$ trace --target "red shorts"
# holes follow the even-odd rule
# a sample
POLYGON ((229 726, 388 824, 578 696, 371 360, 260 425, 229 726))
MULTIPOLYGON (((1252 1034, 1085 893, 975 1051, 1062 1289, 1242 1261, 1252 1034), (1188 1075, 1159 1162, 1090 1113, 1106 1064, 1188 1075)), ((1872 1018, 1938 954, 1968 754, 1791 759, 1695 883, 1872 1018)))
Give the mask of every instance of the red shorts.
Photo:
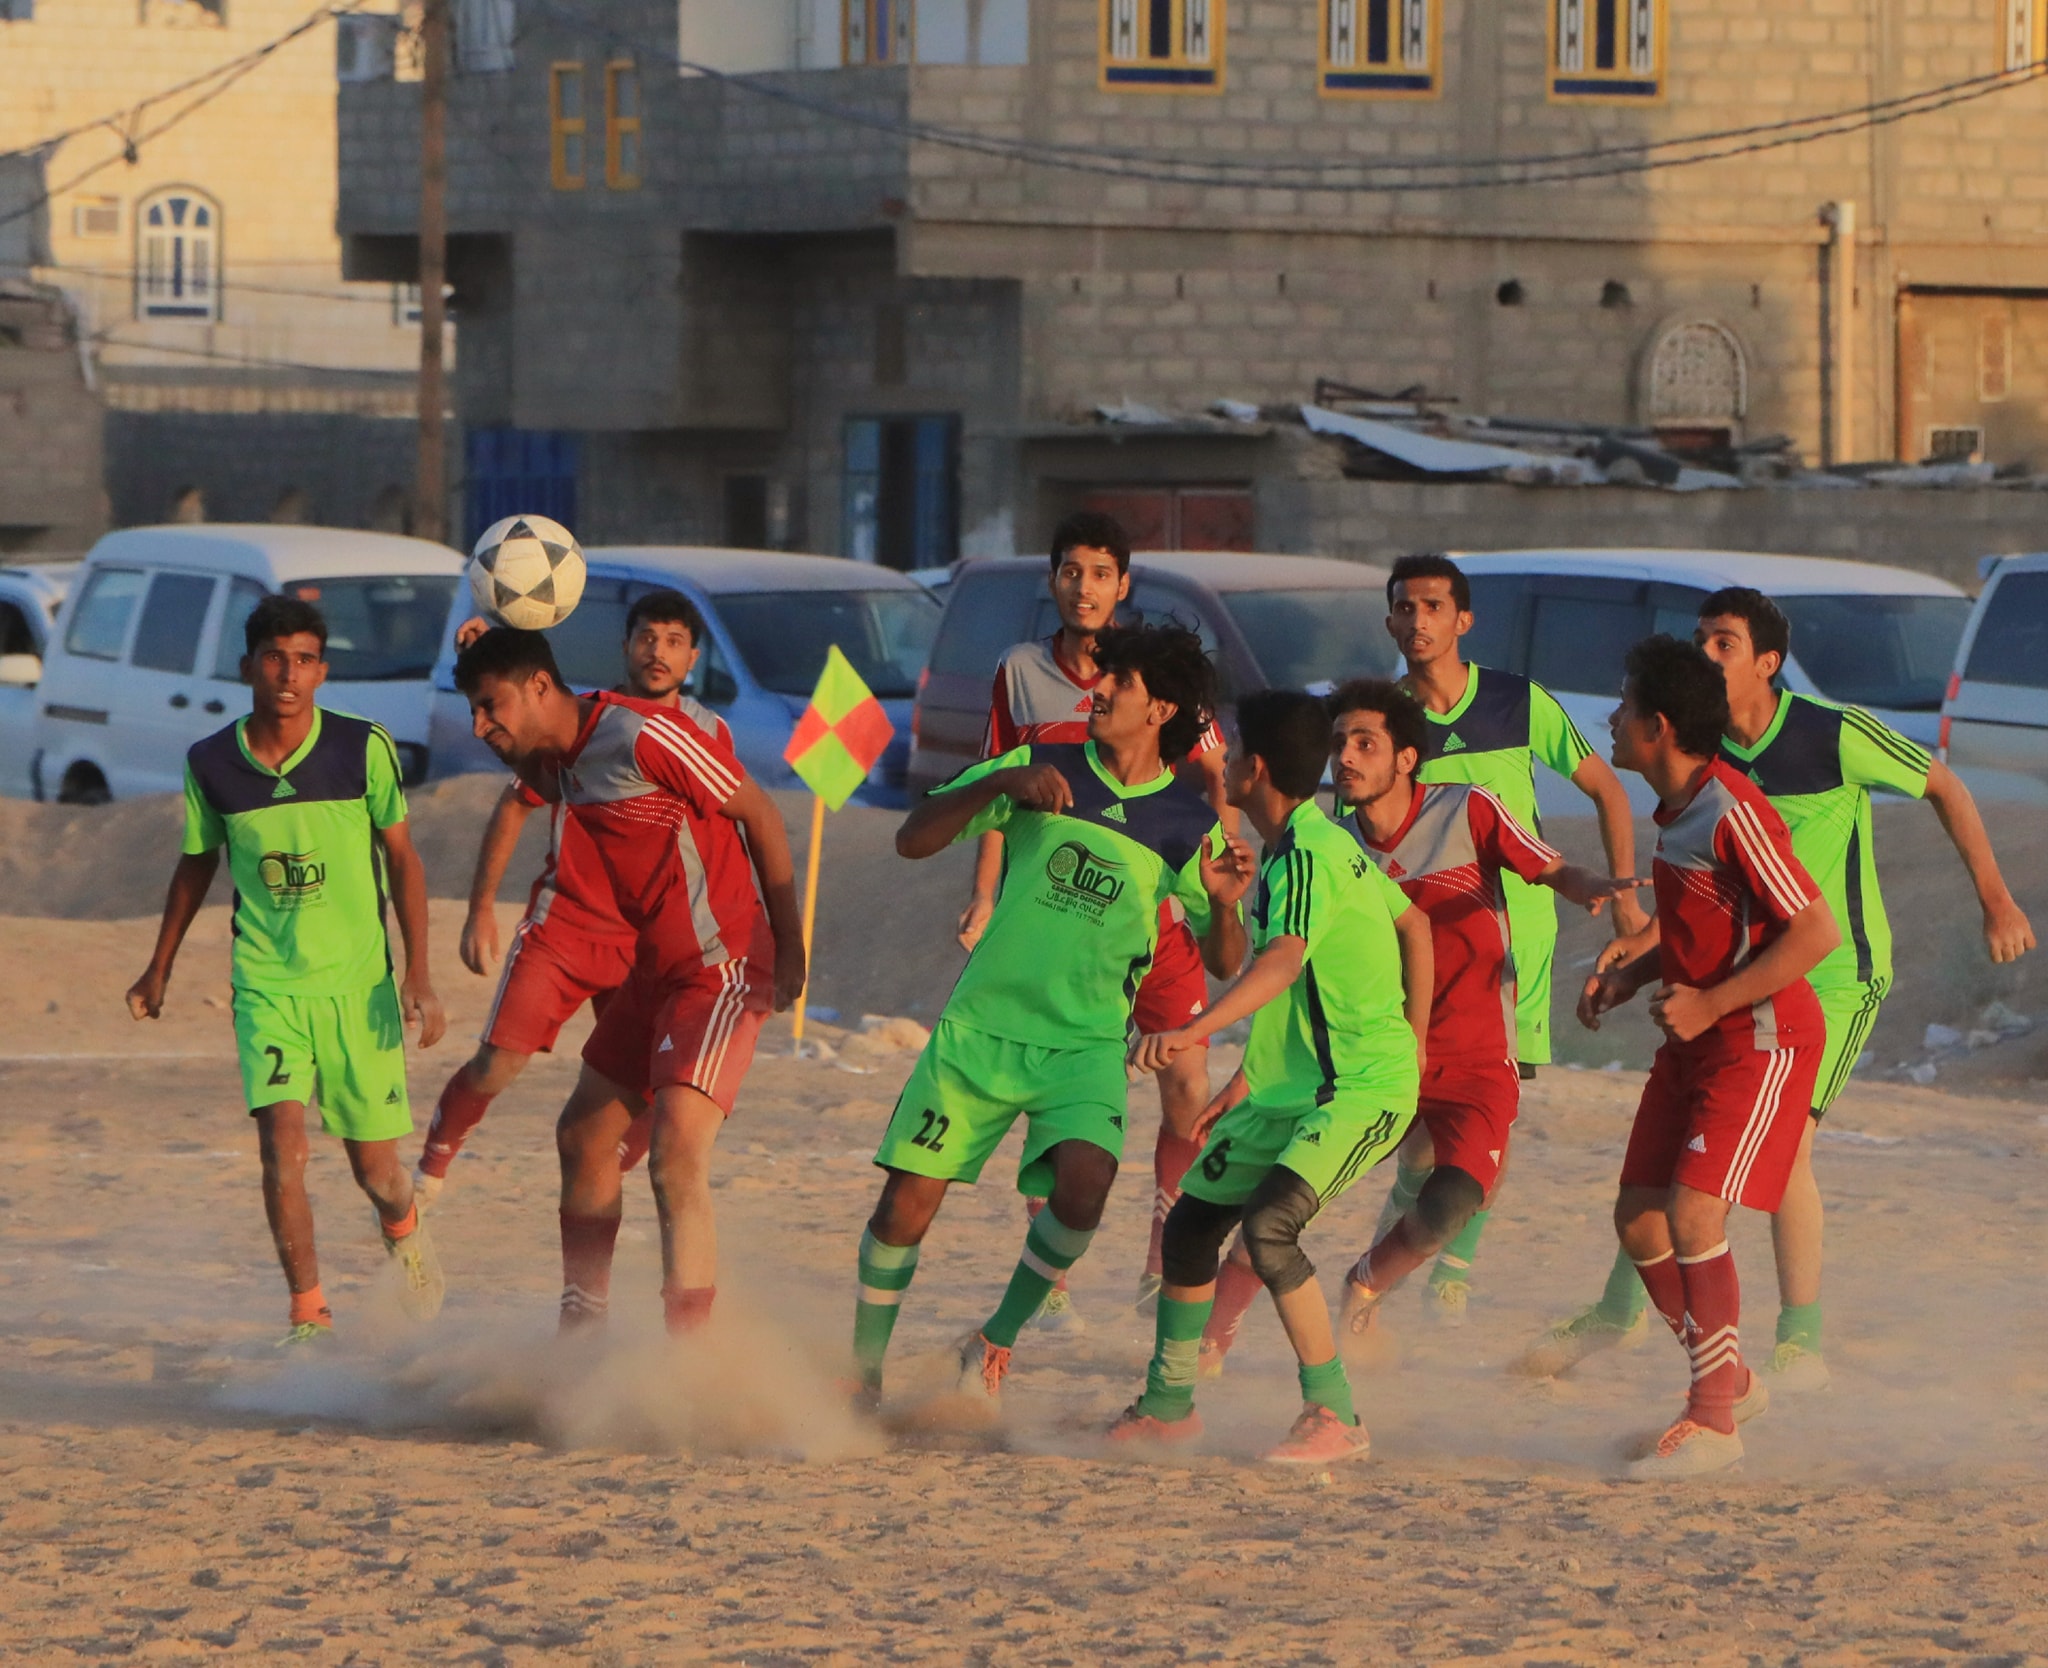
POLYGON ((1769 1214, 1779 1207, 1805 1129, 1823 1050, 1813 1045, 1765 1051, 1744 1040, 1715 1039, 1711 1034, 1690 1044, 1665 1043, 1656 1054, 1632 1130, 1620 1179, 1622 1187, 1663 1188, 1675 1183, 1769 1214))
POLYGON ((1134 1005, 1134 1021, 1141 1035, 1179 1030, 1201 1014, 1208 1004, 1208 984, 1197 939, 1185 920, 1162 923, 1152 966, 1139 986, 1134 1005))
POLYGON ((594 1071, 627 1090, 646 1097, 666 1086, 683 1085, 699 1090, 730 1116, 739 1087, 752 1058, 761 1024, 772 1007, 772 971, 745 958, 702 970, 683 980, 664 979, 636 969, 605 1008, 581 1055, 594 1071))
POLYGON ((606 996, 625 982, 634 960, 634 940, 605 940, 528 919, 515 932, 481 1038, 487 1046, 525 1056, 551 1050, 564 1023, 588 1000, 601 1012, 606 996))
POLYGON ((1432 1066, 1421 1085, 1417 1113, 1430 1135, 1436 1166, 1454 1166, 1472 1176, 1490 1199, 1506 1156, 1511 1128, 1519 1109, 1520 1076, 1516 1063, 1504 1061, 1488 1066, 1456 1066, 1440 1071, 1432 1066))

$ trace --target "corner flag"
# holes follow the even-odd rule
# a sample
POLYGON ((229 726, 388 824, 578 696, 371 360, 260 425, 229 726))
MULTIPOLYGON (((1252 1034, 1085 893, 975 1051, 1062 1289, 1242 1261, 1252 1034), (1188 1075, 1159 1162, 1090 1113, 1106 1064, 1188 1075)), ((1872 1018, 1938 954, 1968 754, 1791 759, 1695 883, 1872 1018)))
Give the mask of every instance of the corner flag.
POLYGON ((830 809, 839 810, 867 777, 895 734, 882 706, 836 644, 830 650, 809 706, 798 720, 783 755, 799 776, 830 809))

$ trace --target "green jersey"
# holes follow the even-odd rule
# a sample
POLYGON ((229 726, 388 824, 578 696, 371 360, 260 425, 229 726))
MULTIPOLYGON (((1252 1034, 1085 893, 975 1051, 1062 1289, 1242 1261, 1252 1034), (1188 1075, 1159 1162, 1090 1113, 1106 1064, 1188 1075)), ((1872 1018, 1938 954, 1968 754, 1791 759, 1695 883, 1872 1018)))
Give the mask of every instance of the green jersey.
POLYGON ((1358 844, 1311 801, 1301 804, 1262 861, 1251 924, 1253 948, 1261 951, 1279 937, 1298 937, 1307 944, 1303 969, 1287 992, 1256 1012, 1242 1062, 1251 1098, 1261 1104, 1325 1104, 1343 1090, 1369 1089, 1412 1106, 1418 1087, 1417 1039, 1405 1016, 1401 950, 1393 922, 1411 906, 1406 894, 1367 859, 1358 844))
POLYGON ((1013 1041, 1062 1050, 1125 1040, 1137 989, 1154 958, 1162 903, 1178 898, 1198 934, 1207 929, 1211 909, 1198 870, 1205 845, 1222 850, 1215 812, 1198 789, 1179 781, 1169 769, 1147 783, 1127 787, 1108 774, 1091 742, 1080 745, 1026 744, 973 766, 933 793, 955 792, 995 772, 1022 765, 1054 764, 1068 782, 1074 802, 1059 815, 1024 808, 1000 794, 957 837, 963 840, 1000 828, 1005 842, 1005 879, 993 914, 946 1004, 945 1016, 962 1026, 1013 1041))
POLYGON ((243 719, 194 744, 187 755, 184 853, 195 856, 226 846, 235 890, 232 984, 272 996, 339 996, 372 988, 392 970, 385 923, 382 854, 372 832, 404 822, 407 812, 394 744, 383 728, 363 719, 316 709, 311 730, 302 746, 275 771, 249 754, 243 719))
POLYGON ((1516 821, 1533 830, 1539 828, 1533 769, 1538 761, 1569 779, 1593 750, 1556 699, 1546 689, 1524 677, 1469 664, 1466 689, 1456 704, 1446 713, 1426 712, 1430 738, 1416 780, 1425 783, 1470 783, 1484 788, 1503 804, 1516 821))
POLYGON ((1924 797, 1932 761, 1927 752, 1860 709, 1784 691, 1771 722, 1752 747, 1723 738, 1722 755, 1760 787, 1790 828, 1793 851, 1819 886, 1841 929, 1842 943, 1807 976, 1816 989, 1889 979, 1893 973, 1891 933, 1881 898, 1873 848, 1870 791, 1880 789, 1915 798, 1924 797))

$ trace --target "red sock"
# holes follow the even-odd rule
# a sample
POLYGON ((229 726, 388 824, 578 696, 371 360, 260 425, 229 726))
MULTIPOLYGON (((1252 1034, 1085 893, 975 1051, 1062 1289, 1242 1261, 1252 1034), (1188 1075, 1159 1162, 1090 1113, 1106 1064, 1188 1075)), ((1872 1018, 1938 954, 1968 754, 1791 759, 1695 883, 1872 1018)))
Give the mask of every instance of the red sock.
POLYGON ((306 1291, 290 1293, 289 1321, 292 1326, 309 1323, 331 1327, 334 1320, 319 1283, 306 1291))
POLYGON ((1683 1281, 1687 1324, 1686 1343, 1693 1370, 1687 1413, 1696 1423, 1719 1432, 1734 1432, 1733 1408, 1744 1377, 1738 1339, 1739 1285, 1731 1250, 1725 1240, 1701 1256, 1675 1258, 1683 1281))
POLYGON ((564 1287, 561 1299, 561 1324, 564 1329, 603 1319, 608 1309, 609 1282, 615 1245, 621 1222, 621 1217, 588 1215, 563 1210, 560 1215, 564 1287))
POLYGON ((397 1222, 380 1222, 382 1234, 387 1241, 395 1242, 408 1238, 418 1227, 418 1208, 416 1203, 409 1206, 406 1215, 397 1222))
POLYGON ((1226 1354, 1234 1343, 1248 1310, 1265 1287, 1257 1274, 1233 1260, 1226 1258, 1219 1271, 1214 1304, 1201 1341, 1226 1354))
MULTIPOLYGON (((1027 1220, 1033 1220, 1046 1208, 1049 1201, 1043 1198, 1026 1197, 1025 1201, 1027 1220)), ((1067 1273, 1062 1271, 1055 1283, 1055 1290, 1067 1291, 1067 1273)))
POLYGON ((716 1288, 708 1286, 695 1288, 664 1288, 663 1295, 666 1326, 670 1336, 682 1336, 699 1328, 707 1322, 712 1309, 716 1288))
POLYGON ((492 1098, 481 1094, 470 1087, 469 1069, 466 1065, 455 1073, 444 1088, 433 1113, 419 1167, 424 1174, 443 1179, 469 1133, 486 1115, 492 1098))
POLYGON ((1180 1196, 1180 1182, 1201 1151, 1203 1144, 1174 1134, 1162 1124, 1156 1143, 1154 1156, 1155 1190, 1145 1272, 1155 1276, 1163 1274, 1162 1250, 1164 1226, 1167 1216, 1180 1196))
POLYGON ((1686 1326, 1686 1289, 1675 1254, 1667 1252, 1650 1262, 1636 1261, 1635 1266, 1652 1302, 1676 1336, 1683 1340, 1686 1326))
POLYGON ((618 1147, 621 1174, 628 1172, 644 1158, 650 1149, 653 1127, 653 1113, 648 1112, 633 1120, 618 1147))
POLYGON ((1405 1214, 1388 1231, 1362 1258, 1356 1278, 1377 1294, 1389 1292, 1433 1256, 1436 1251, 1419 1246, 1405 1214))

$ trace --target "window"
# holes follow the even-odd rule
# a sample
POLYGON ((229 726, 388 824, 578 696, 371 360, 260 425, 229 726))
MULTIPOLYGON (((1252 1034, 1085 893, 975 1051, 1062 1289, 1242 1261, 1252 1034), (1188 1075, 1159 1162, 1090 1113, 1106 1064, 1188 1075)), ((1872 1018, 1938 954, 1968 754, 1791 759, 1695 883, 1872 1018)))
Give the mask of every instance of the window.
POLYGON ((1226 0, 1103 0, 1102 86, 1109 89, 1220 90, 1222 83, 1226 0))
POLYGON ((1790 620, 1799 666, 1827 699, 1869 707, 1930 713, 1938 711, 1973 604, 1966 597, 1833 594, 1778 599, 1790 620))
POLYGON ((512 70, 515 64, 514 43, 516 21, 513 0, 456 0, 453 18, 456 65, 463 73, 498 73, 512 70))
POLYGON ((0 602, 0 656, 32 655, 41 656, 41 647, 22 609, 13 603, 0 602))
POLYGON ((442 635, 460 577, 444 575, 363 577, 297 582, 287 587, 287 593, 318 604, 328 624, 327 655, 331 677, 338 681, 393 681, 427 677, 440 651, 442 635))
POLYGON ((842 553, 853 558, 904 570, 946 565, 958 556, 959 418, 951 415, 850 419, 846 422, 842 553))
POLYGON ((97 239, 112 238, 119 235, 121 222, 119 198, 110 196, 87 196, 74 200, 73 234, 81 239, 97 239))
POLYGON ((847 65, 909 63, 913 56, 913 0, 844 0, 844 61, 847 65))
POLYGON ((246 652, 245 626, 250 614, 267 593, 262 586, 251 580, 237 577, 233 579, 219 629, 212 675, 214 679, 230 682, 241 682, 241 662, 246 652))
POLYGON ((640 189, 640 74, 630 58, 621 58, 604 66, 604 183, 615 191, 636 191, 640 189))
POLYGON ((911 696, 926 665, 942 614, 942 607, 921 587, 881 590, 793 591, 720 595, 717 611, 745 666, 765 690, 806 699, 816 686, 830 649, 836 644, 877 698, 898 699, 911 696))
POLYGON ((584 106, 583 66, 578 62, 557 62, 550 67, 551 180, 556 190, 580 190, 586 185, 586 120, 584 106))
POLYGON ((1980 425, 1938 425, 1929 427, 1924 456, 1927 461, 1938 463, 1966 463, 1978 461, 1984 446, 1984 431, 1980 425))
POLYGON ((417 325, 421 320, 421 292, 417 283, 399 283, 391 285, 391 300, 392 322, 394 326, 417 325))
POLYGON ((102 568, 93 572, 72 616, 66 632, 65 645, 69 653, 96 659, 118 660, 126 644, 129 624, 148 577, 140 570, 102 568))
POLYGON ((144 199, 138 211, 137 312, 138 318, 178 317, 208 319, 218 317, 220 216, 218 206, 207 196, 186 188, 169 188, 144 199))
POLYGON ((1982 612, 1965 674, 1967 680, 2039 689, 2048 688, 2048 573, 2029 572, 2011 574, 1999 581, 1991 603, 1982 612))
POLYGON ((1738 338, 1724 326, 1709 320, 1682 322, 1663 331, 1651 355, 1647 414, 1652 425, 1677 424, 1734 425, 1746 412, 1746 362, 1738 338))
POLYGON ((34 16, 34 0, 0 0, 0 22, 8 21, 19 22, 32 21, 34 16))
POLYGON ((1978 396, 1981 403, 2001 403, 2010 396, 2012 376, 2012 321, 2010 312, 2003 304, 1991 304, 1979 317, 1978 396))
POLYGON ((2004 68, 2009 72, 2031 68, 2040 69, 2048 57, 2048 0, 2004 0, 2004 27, 2005 39, 2004 68))
POLYGON ((1434 97, 1438 91, 1439 17, 1436 0, 1323 0, 1321 89, 1326 95, 1434 97))
POLYGON ((217 581, 211 576, 160 572, 152 578, 146 603, 141 612, 129 658, 135 668, 181 675, 192 673, 196 664, 199 640, 217 581))
POLYGON ((1664 0, 1553 0, 1550 94, 1553 98, 1633 102, 1656 99, 1662 96, 1665 42, 1664 0))

